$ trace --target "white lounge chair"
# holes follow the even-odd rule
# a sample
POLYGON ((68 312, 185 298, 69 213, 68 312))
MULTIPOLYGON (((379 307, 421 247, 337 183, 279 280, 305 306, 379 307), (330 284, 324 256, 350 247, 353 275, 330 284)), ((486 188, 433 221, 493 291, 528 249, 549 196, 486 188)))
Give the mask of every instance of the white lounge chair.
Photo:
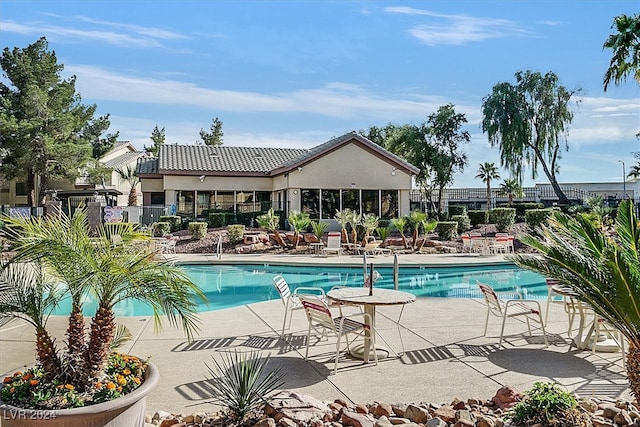
POLYGON ((324 256, 330 253, 334 253, 339 256, 342 254, 343 250, 341 243, 341 232, 328 232, 327 245, 321 249, 324 256))

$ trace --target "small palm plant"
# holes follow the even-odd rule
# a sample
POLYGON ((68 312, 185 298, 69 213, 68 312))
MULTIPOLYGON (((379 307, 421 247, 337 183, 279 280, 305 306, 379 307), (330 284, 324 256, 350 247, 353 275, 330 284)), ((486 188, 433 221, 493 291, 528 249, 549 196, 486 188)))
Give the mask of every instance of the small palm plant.
POLYGON ((539 254, 519 254, 511 257, 518 265, 554 279, 569 287, 600 316, 609 322, 625 336, 629 343, 626 367, 631 390, 636 398, 640 398, 640 305, 640 228, 633 203, 629 201, 623 201, 618 208, 615 226, 615 237, 609 237, 601 227, 586 215, 578 214, 574 219, 556 211, 549 219, 548 223, 539 229, 540 237, 529 235, 522 236, 521 241, 536 250, 539 254))
POLYGON ((419 236, 420 227, 427 217, 427 213, 420 211, 411 211, 407 217, 407 222, 409 227, 412 232, 412 247, 416 248, 417 243, 419 236))
POLYGON ((313 233, 317 237, 318 241, 322 241, 322 238, 326 230, 329 226, 329 224, 325 222, 313 221, 311 221, 311 225, 313 233))
POLYGON ((163 313, 171 325, 181 325, 190 340, 198 330, 197 312, 198 300, 205 300, 204 294, 181 269, 164 261, 155 260, 153 248, 144 249, 131 243, 135 240, 144 238, 131 223, 111 224, 108 231, 103 226, 93 230, 89 229, 86 209, 79 207, 71 218, 63 214, 41 218, 6 218, 6 222, 13 227, 12 238, 16 255, 8 264, 2 266, 3 275, 0 279, 3 297, 0 301, 0 320, 19 318, 28 320, 36 328, 36 358, 47 382, 61 382, 80 392, 90 391, 104 377, 117 329, 114 308, 117 303, 131 299, 149 304, 153 310, 156 325, 161 327, 163 313), (66 335, 66 349, 61 349, 46 329, 46 320, 61 298, 70 298, 71 307, 66 335), (89 294, 97 300, 97 309, 87 329, 83 313, 83 302, 89 294), (40 275, 13 274, 25 265, 41 266, 47 278, 44 282, 40 275), (122 237, 122 244, 113 245, 110 237, 114 233, 122 237), (60 284, 55 287, 48 282, 60 284))
POLYGON ((368 237, 378 228, 379 220, 378 216, 372 213, 368 213, 363 215, 361 223, 365 231, 364 240, 368 237))
POLYGON ((405 217, 401 217, 399 218, 392 218, 391 221, 392 226, 400 233, 403 243, 405 249, 408 249, 408 243, 406 237, 404 233, 404 230, 407 224, 407 218, 405 217))
POLYGON ((286 248, 286 244, 283 239, 279 231, 279 216, 275 214, 274 208, 270 208, 268 212, 262 215, 255 217, 259 227, 264 229, 274 234, 274 237, 276 241, 281 248, 286 248))
POLYGON ((361 220, 362 218, 361 214, 353 210, 349 209, 345 209, 347 217, 347 221, 351 228, 351 242, 355 244, 358 239, 357 227, 361 224, 361 220))
POLYGON ((349 224, 350 216, 350 209, 347 209, 336 211, 334 218, 338 223, 341 227, 341 238, 344 243, 349 243, 349 237, 347 231, 347 225, 349 224))
POLYGON ((283 385, 284 376, 281 367, 266 373, 266 367, 269 361, 269 356, 263 358, 260 352, 256 351, 244 352, 225 352, 220 362, 213 358, 213 366, 206 365, 212 377, 209 383, 215 392, 220 403, 227 407, 233 416, 241 420, 247 417, 250 412, 267 399, 271 393, 283 385))
POLYGON ((308 213, 295 210, 291 210, 289 214, 288 219, 289 223, 294 229, 294 247, 297 248, 299 239, 300 232, 304 231, 311 224, 311 220, 308 213))

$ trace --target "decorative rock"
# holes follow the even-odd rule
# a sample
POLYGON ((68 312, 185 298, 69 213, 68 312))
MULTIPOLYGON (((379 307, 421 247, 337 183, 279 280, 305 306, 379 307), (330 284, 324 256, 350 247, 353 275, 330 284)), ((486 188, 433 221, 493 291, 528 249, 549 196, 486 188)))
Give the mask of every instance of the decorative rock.
POLYGON ((441 419, 437 417, 431 419, 425 424, 426 426, 427 427, 448 427, 448 423, 441 419))
POLYGON ((404 404, 393 404, 392 407, 394 414, 399 417, 403 417, 405 416, 404 414, 406 409, 408 405, 404 404))
POLYGON ((383 416, 386 418, 393 415, 394 414, 392 406, 386 403, 378 403, 375 408, 373 412, 374 416, 378 417, 382 417, 383 416))
POLYGON ((452 406, 448 405, 444 405, 438 408, 433 412, 433 416, 439 418, 448 423, 454 423, 456 420, 455 416, 455 412, 452 406))
POLYGON ((168 419, 166 419, 162 421, 159 425, 161 427, 168 427, 173 426, 179 423, 180 422, 176 419, 172 418, 168 419))
POLYGON ((171 417, 171 415, 170 413, 165 411, 159 410, 153 415, 152 419, 155 420, 162 420, 171 417))
POLYGON ((623 408, 620 412, 615 415, 613 419, 614 423, 618 425, 623 426, 631 425, 633 422, 628 412, 624 409, 623 408))
POLYGON ((344 426, 363 427, 374 427, 374 422, 368 417, 366 415, 355 412, 349 411, 344 411, 341 416, 341 420, 344 426))
POLYGON ((594 400, 590 399, 580 399, 578 402, 580 407, 582 407, 585 411, 590 412, 594 412, 598 409, 598 405, 594 400))
POLYGON ((476 427, 496 427, 496 423, 492 417, 486 416, 481 415, 477 420, 476 423, 476 427))
POLYGON ((255 427, 275 427, 276 425, 275 420, 272 418, 266 418, 259 421, 255 424, 255 427))
POLYGON ((387 418, 388 417, 383 415, 379 417, 374 424, 374 427, 392 427, 394 424, 387 418))
POLYGON ((607 405, 602 408, 603 410, 603 416, 608 419, 613 420, 617 414, 619 414, 622 410, 614 405, 607 405))
POLYGON ((430 416, 428 410, 425 408, 410 404, 406 409, 403 416, 413 422, 420 423, 424 423, 428 420, 430 416))
POLYGON ((497 391, 495 396, 491 400, 498 408, 503 409, 509 409, 522 400, 523 396, 520 392, 513 387, 509 386, 503 386, 497 391))
POLYGON ((369 410, 365 405, 361 404, 357 404, 355 408, 356 412, 362 414, 368 414, 369 412, 369 410))
POLYGON ((456 422, 453 427, 474 427, 475 425, 475 423, 469 420, 463 419, 461 419, 456 422))
POLYGON ((283 418, 278 421, 278 425, 282 427, 297 427, 297 423, 294 421, 290 419, 286 418, 283 418))
POLYGON ((401 425, 413 423, 407 418, 401 417, 389 417, 389 421, 394 425, 401 425))

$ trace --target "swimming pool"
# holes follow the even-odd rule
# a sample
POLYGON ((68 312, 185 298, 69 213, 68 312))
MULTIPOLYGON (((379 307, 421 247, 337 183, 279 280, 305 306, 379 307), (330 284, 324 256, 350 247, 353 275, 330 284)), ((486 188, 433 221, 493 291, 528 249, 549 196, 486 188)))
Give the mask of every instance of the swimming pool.
MULTIPOLYGON (((192 280, 201 287, 209 300, 209 304, 200 306, 199 311, 216 310, 280 298, 272 282, 272 278, 279 274, 283 275, 293 290, 299 286, 319 286, 327 291, 334 286, 363 286, 363 267, 292 266, 282 265, 191 265, 182 266, 192 280)), ((518 291, 526 298, 539 298, 547 296, 547 287, 542 275, 510 265, 493 266, 403 267, 399 268, 399 289, 413 293, 419 297, 479 298, 480 294, 476 284, 476 279, 489 284, 497 291, 518 291)), ((116 306, 115 311, 118 316, 149 315, 153 312, 148 306, 134 301, 127 301, 116 306)), ((383 276, 375 283, 376 287, 393 289, 393 267, 380 267, 375 268, 383 276)), ((95 314, 95 304, 88 300, 85 304, 85 315, 95 314)), ((69 307, 62 304, 57 312, 61 314, 68 314, 69 307)))

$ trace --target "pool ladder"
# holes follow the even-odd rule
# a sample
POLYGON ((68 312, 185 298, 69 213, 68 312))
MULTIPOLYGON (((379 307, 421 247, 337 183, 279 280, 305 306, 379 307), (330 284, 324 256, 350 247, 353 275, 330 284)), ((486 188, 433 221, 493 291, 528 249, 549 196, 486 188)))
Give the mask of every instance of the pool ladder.
POLYGON ((218 259, 221 259, 222 251, 222 235, 220 235, 218 241, 216 245, 216 254, 218 259))

